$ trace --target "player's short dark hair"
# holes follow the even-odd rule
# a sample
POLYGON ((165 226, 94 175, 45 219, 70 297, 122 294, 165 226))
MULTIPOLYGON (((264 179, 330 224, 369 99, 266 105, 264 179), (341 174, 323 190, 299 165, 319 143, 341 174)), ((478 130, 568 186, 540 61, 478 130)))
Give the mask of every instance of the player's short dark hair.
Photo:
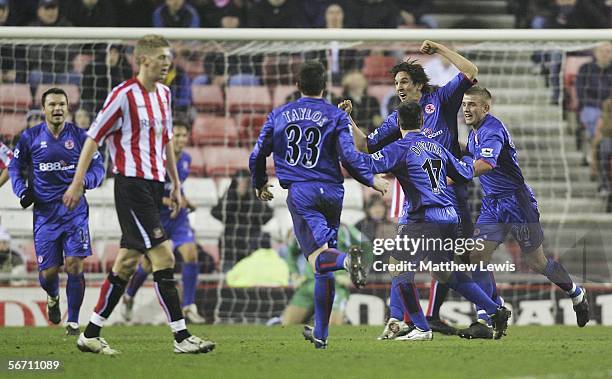
POLYGON ((397 107, 399 127, 403 130, 413 130, 421 128, 422 120, 422 109, 420 105, 416 102, 403 102, 397 107))
POLYGON ((300 66, 297 84, 301 93, 307 96, 319 96, 326 87, 327 74, 324 66, 319 62, 314 60, 310 60, 305 62, 300 66))
POLYGON ((68 98, 67 93, 62 89, 57 87, 53 87, 48 89, 42 94, 41 99, 41 104, 44 108, 46 97, 51 94, 63 95, 66 99, 66 102, 68 102, 68 98))
POLYGON ((486 103, 490 103, 492 99, 492 96, 489 90, 484 87, 476 85, 468 89, 464 94, 466 95, 477 96, 483 99, 486 103))
POLYGON ((409 61, 402 62, 394 66, 390 71, 394 79, 398 72, 406 72, 411 79, 414 85, 422 84, 423 86, 422 91, 427 92, 431 92, 433 89, 433 87, 429 85, 429 78, 421 64, 419 64, 417 60, 407 60, 409 61))
POLYGON ((173 128, 176 127, 182 127, 186 128, 188 132, 191 131, 192 127, 190 120, 187 117, 183 116, 181 117, 177 117, 173 119, 173 128))

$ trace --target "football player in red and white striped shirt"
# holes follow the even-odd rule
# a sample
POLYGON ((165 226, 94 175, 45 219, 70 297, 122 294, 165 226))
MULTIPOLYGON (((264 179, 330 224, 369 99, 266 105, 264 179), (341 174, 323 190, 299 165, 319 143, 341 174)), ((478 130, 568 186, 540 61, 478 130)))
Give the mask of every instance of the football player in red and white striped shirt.
POLYGON ((0 178, 0 188, 7 182, 9 178, 7 169, 10 162, 13 156, 13 154, 10 148, 4 144, 5 143, 0 142, 0 171, 1 169, 0 178))
POLYGON ((98 146, 106 141, 114 167, 115 179, 115 204, 122 232, 120 249, 111 271, 102 286, 99 299, 86 329, 79 337, 77 345, 81 351, 111 355, 119 353, 110 347, 100 335, 101 328, 122 296, 129 279, 134 272, 141 254, 145 253, 152 265, 156 293, 174 335, 174 353, 198 353, 211 351, 216 344, 191 335, 187 330, 173 276, 174 260, 171 243, 167 237, 160 220, 166 170, 172 182, 172 190, 170 194, 174 209, 171 217, 176 217, 181 202, 180 183, 177 171, 172 139, 171 97, 169 88, 160 83, 166 78, 171 64, 170 43, 160 35, 148 35, 138 41, 134 53, 139 66, 138 76, 120 84, 111 91, 96 119, 88 131, 88 138, 83 148, 72 184, 66 192, 63 199, 66 206, 72 209, 83 193, 83 174, 98 146))

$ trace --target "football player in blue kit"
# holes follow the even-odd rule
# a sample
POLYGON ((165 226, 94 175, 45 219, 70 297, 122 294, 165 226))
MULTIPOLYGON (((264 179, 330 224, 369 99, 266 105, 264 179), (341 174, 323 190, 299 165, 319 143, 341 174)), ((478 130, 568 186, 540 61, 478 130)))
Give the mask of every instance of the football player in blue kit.
MULTIPOLYGON (((518 162, 516 150, 509 132, 501 121, 490 113, 492 96, 488 89, 475 85, 465 93, 462 104, 466 124, 471 128, 468 138, 467 150, 474 158, 474 175, 479 177, 483 195, 481 213, 477 220, 473 238, 481 238, 485 241, 483 249, 473 250, 470 254, 471 263, 489 262, 492 253, 510 232, 518 242, 525 260, 530 269, 544 275, 565 292, 571 298, 579 327, 585 326, 590 317, 588 304, 584 289, 575 284, 564 267, 552 258, 546 258, 542 244, 544 237, 542 228, 539 221, 539 211, 533 191, 526 183, 518 162)), ((493 338, 487 315, 478 308, 478 320, 468 328, 459 331, 459 335, 464 338, 493 338)), ((474 278, 479 285, 491 298, 499 303, 492 271, 474 278)))
MULTIPOLYGON (((71 123, 65 121, 68 114, 68 95, 60 88, 51 88, 43 93, 41 102, 45 116, 44 122, 24 131, 15 147, 13 159, 9 166, 9 173, 14 191, 24 209, 34 203, 34 243, 38 265, 40 284, 47 294, 47 309, 49 321, 54 324, 60 324, 61 314, 59 306, 59 269, 65 264, 67 275, 66 293, 68 306, 66 333, 72 335, 79 335, 79 313, 85 290, 85 281, 83 271, 83 260, 92 254, 88 222, 89 208, 84 196, 72 212, 62 204, 62 196, 72 181, 82 147, 87 137, 86 131, 71 123), (27 184, 21 173, 27 169, 31 174, 27 184)), ((84 189, 94 189, 102 183, 105 171, 100 154, 96 152, 84 178, 84 189)))
MULTIPOLYGON (((190 224, 188 217, 189 212, 194 209, 184 195, 181 198, 183 203, 178 214, 175 218, 171 217, 170 198, 171 182, 168 178, 165 184, 165 193, 162 200, 165 206, 161 211, 160 215, 163 227, 172 242, 174 251, 180 253, 182 258, 182 285, 183 291, 182 306, 185 320, 193 324, 203 324, 206 320, 199 315, 195 301, 195 294, 197 286, 198 266, 196 242, 194 232, 190 224)), ((181 189, 183 193, 183 184, 189 175, 191 163, 191 156, 184 149, 189 139, 190 129, 185 121, 176 120, 173 125, 174 149, 177 160, 177 170, 181 185, 181 189)), ((123 306, 122 315, 126 321, 131 321, 133 309, 133 299, 137 292, 151 272, 151 264, 144 256, 136 271, 130 280, 123 298, 123 306)))
POLYGON ((446 181, 447 175, 457 183, 465 183, 473 178, 472 157, 466 156, 460 161, 439 143, 422 132, 422 110, 417 102, 403 102, 397 107, 398 121, 402 138, 386 146, 372 155, 361 154, 374 173, 392 172, 400 183, 406 199, 402 212, 397 235, 405 240, 407 238, 420 243, 412 245, 414 249, 401 250, 397 247, 392 251, 389 263, 395 266, 391 270, 392 278, 392 287, 398 295, 401 308, 390 305, 390 320, 395 320, 388 324, 389 339, 402 340, 431 340, 433 336, 431 329, 420 307, 418 291, 414 282, 414 275, 425 258, 442 269, 432 269, 432 275, 440 281, 483 309, 493 322, 496 340, 504 336, 510 311, 494 302, 468 275, 449 266, 455 257, 453 247, 447 245, 457 239, 458 218, 446 181), (414 327, 406 334, 398 336, 404 312, 408 312, 414 327), (401 262, 413 263, 412 267, 397 266, 401 262))
POLYGON ((328 326, 335 292, 334 271, 345 269, 349 272, 353 283, 359 288, 365 286, 366 274, 361 248, 352 246, 348 253, 337 250, 337 237, 344 195, 343 176, 340 167, 340 160, 351 175, 361 183, 384 193, 388 188, 389 182, 372 174, 370 168, 366 167, 355 148, 351 131, 351 123, 347 114, 323 99, 322 94, 326 87, 326 70, 320 62, 306 61, 300 68, 297 85, 302 95, 298 100, 274 109, 268 116, 250 158, 249 164, 252 175, 252 182, 259 200, 268 201, 273 197, 266 173, 266 157, 273 153, 276 173, 282 188, 288 189, 287 205, 293 220, 294 232, 304 254, 315 273, 314 328, 305 325, 303 336, 317 348, 327 348, 328 326))
MULTIPOLYGON (((421 52, 427 54, 438 54, 445 58, 460 71, 454 78, 442 87, 436 87, 429 84, 429 79, 422 66, 415 61, 403 62, 392 68, 391 73, 395 82, 396 92, 401 102, 415 101, 420 104, 424 112, 424 119, 422 130, 425 135, 439 143, 456 157, 462 157, 458 139, 457 116, 464 92, 474 84, 478 69, 473 63, 456 52, 441 44, 426 40, 421 47, 421 52)), ((374 153, 386 145, 401 138, 401 134, 397 121, 397 112, 393 111, 382 124, 367 137, 354 125, 353 130, 356 146, 363 152, 374 153)), ((459 236, 465 238, 472 237, 473 223, 467 201, 468 194, 466 184, 456 184, 447 188, 459 218, 459 236)), ((430 291, 436 294, 431 297, 427 316, 432 331, 453 335, 457 330, 439 317, 439 310, 447 295, 448 287, 433 279, 430 291)), ((393 307, 400 307, 398 297, 392 287, 390 300, 393 307)), ((350 113, 352 107, 348 100, 338 106, 350 113)), ((388 335, 388 327, 386 327, 379 339, 386 339, 388 335)), ((402 323, 403 330, 408 330, 408 326, 402 323)), ((395 323, 390 318, 388 323, 395 323)))

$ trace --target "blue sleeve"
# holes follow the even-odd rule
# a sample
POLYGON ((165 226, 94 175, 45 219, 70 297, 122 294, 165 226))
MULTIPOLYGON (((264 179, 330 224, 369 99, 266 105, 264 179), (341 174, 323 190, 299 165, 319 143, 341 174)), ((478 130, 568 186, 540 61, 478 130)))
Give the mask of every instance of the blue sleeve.
POLYGON ((185 179, 190 175, 191 171, 192 158, 191 157, 189 154, 185 153, 186 155, 186 160, 188 163, 187 168, 185 174, 185 179))
MULTIPOLYGON (((90 190, 98 187, 101 185, 105 175, 105 170, 102 157, 99 151, 96 151, 93 156, 89 167, 86 173, 84 180, 84 188, 90 190)), ((84 130, 80 129, 82 132, 80 133, 81 143, 81 149, 84 144, 87 138, 87 134, 84 130)))
POLYGON ((371 153, 378 151, 383 147, 401 138, 401 134, 397 122, 397 113, 393 112, 385 119, 381 126, 374 130, 367 138, 367 144, 368 152, 371 153))
POLYGON ((351 124, 346 113, 342 112, 338 118, 336 128, 337 132, 336 149, 343 165, 352 177, 364 185, 371 187, 373 186, 374 175, 369 167, 363 159, 362 154, 357 151, 355 147, 353 137, 351 133, 351 124))
POLYGON ((396 143, 389 144, 382 149, 372 154, 362 154, 362 157, 365 161, 367 166, 370 167, 374 174, 389 172, 398 166, 402 162, 405 157, 405 154, 402 148, 396 143))
POLYGON ((474 156, 474 160, 482 160, 488 163, 494 168, 497 166, 497 160, 504 144, 504 139, 501 130, 492 130, 488 129, 482 131, 479 136, 480 144, 478 148, 473 152, 474 156))
POLYGON ((249 167, 252 177, 252 184, 254 188, 259 189, 268 181, 268 177, 266 173, 266 159, 271 153, 273 148, 274 114, 272 111, 268 116, 261 131, 255 146, 249 158, 249 167))
POLYGON ((459 73, 451 80, 443 86, 437 89, 436 92, 438 94, 439 98, 442 103, 455 102, 461 102, 463 96, 466 90, 473 86, 477 81, 468 79, 464 73, 459 73))
POLYGON ((26 182, 22 176, 22 171, 28 169, 31 164, 30 148, 31 140, 29 130, 26 129, 22 134, 13 152, 13 158, 10 163, 8 169, 13 191, 20 199, 27 187, 26 182))
POLYGON ((463 157, 459 160, 455 157, 448 150, 444 149, 445 153, 447 157, 446 170, 447 175, 456 183, 464 183, 468 182, 472 180, 474 175, 473 159, 471 156, 467 155, 463 157))
POLYGON ((94 154, 91 162, 84 179, 84 188, 90 190, 98 187, 101 185, 104 178, 105 172, 104 166, 101 154, 97 150, 94 154))
POLYGON ((152 23, 153 27, 163 27, 165 26, 162 21, 161 16, 161 11, 163 7, 164 6, 158 6, 160 7, 156 8, 152 16, 152 23))

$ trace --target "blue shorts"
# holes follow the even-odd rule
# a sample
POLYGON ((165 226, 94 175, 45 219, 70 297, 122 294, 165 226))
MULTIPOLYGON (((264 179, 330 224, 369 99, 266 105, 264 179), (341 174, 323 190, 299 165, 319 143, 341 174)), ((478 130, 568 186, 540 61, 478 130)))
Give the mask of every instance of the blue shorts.
POLYGON ((185 210, 181 210, 176 218, 172 219, 166 214, 162 213, 161 218, 162 225, 166 233, 173 243, 173 249, 177 249, 184 244, 189 243, 195 243, 195 238, 193 230, 190 225, 188 217, 188 212, 185 210))
POLYGON ((64 257, 86 257, 92 255, 88 223, 88 205, 83 198, 78 206, 71 212, 60 201, 42 204, 37 204, 34 209, 34 243, 39 271, 45 270, 52 267, 58 267, 63 265, 64 257))
POLYGON ((411 214, 406 224, 398 225, 398 235, 402 240, 406 237, 412 240, 420 240, 418 251, 411 249, 416 245, 411 245, 407 246, 408 250, 394 250, 390 255, 398 261, 420 262, 427 258, 433 263, 439 263, 445 261, 450 261, 453 257, 453 251, 450 247, 449 241, 458 239, 458 218, 454 207, 450 206, 448 207, 433 207, 425 208, 418 212, 411 214))
POLYGON ((326 243, 330 247, 336 247, 344 193, 344 188, 342 184, 322 183, 304 182, 302 183, 294 183, 290 186, 286 202, 293 221, 294 233, 303 253, 307 257, 326 243))
POLYGON ((544 237, 543 231, 539 219, 539 212, 537 202, 532 190, 526 185, 512 193, 495 196, 484 196, 482 204, 481 213, 477 221, 474 233, 474 238, 481 238, 487 241, 495 241, 499 243, 503 242, 509 231, 516 240, 524 253, 529 253, 535 250, 542 244, 544 237))

